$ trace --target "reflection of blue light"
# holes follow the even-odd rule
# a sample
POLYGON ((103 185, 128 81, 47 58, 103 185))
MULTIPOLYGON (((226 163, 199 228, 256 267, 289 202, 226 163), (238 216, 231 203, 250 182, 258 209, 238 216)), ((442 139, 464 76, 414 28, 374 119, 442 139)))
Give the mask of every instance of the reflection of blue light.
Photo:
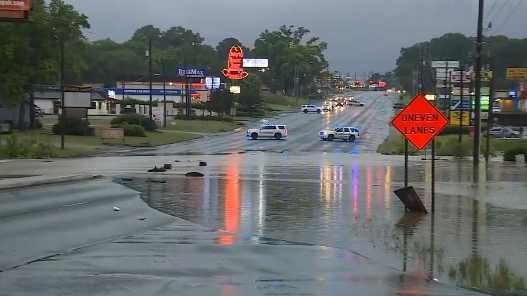
POLYGON ((351 154, 354 155, 358 155, 360 151, 359 147, 356 142, 352 144, 351 154))
POLYGON ((352 187, 352 197, 353 203, 352 201, 353 212, 355 215, 358 214, 358 210, 359 190, 359 186, 360 168, 359 164, 353 164, 352 167, 352 183, 351 181, 352 187))

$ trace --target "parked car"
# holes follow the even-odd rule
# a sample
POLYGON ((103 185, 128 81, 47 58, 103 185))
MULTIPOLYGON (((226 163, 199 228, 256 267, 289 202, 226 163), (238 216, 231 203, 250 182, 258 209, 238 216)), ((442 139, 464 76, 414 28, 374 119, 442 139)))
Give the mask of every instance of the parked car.
POLYGON ((265 124, 257 128, 252 128, 248 129, 246 133, 246 137, 251 138, 249 139, 256 140, 262 138, 274 139, 279 140, 287 138, 288 134, 287 126, 283 124, 265 124))
POLYGON ((519 138, 521 137, 521 133, 509 127, 493 127, 489 132, 490 135, 495 137, 498 138, 519 138))
POLYGON ((336 139, 339 139, 345 141, 353 142, 360 136, 360 132, 358 128, 352 127, 337 127, 333 129, 331 129, 323 130, 319 132, 319 136, 322 141, 332 141, 336 139))

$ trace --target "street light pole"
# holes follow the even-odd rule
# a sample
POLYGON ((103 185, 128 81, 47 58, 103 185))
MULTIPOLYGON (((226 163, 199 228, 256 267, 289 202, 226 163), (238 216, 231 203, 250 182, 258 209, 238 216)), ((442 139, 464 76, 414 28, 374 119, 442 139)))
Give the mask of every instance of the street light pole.
POLYGON ((477 29, 476 51, 475 62, 475 113, 474 117, 475 123, 474 139, 473 152, 473 178, 476 183, 478 181, 479 169, 480 146, 481 120, 481 68, 483 29, 484 0, 479 0, 478 20, 477 29))
POLYGON ((162 63, 162 74, 161 74, 163 78, 163 127, 166 128, 167 114, 167 113, 166 106, 167 108, 166 99, 166 84, 165 69, 165 65, 163 60, 162 63))
POLYGON ((152 40, 150 37, 149 42, 148 56, 149 60, 149 119, 152 120, 153 118, 153 112, 152 107, 153 109, 152 90, 152 40))

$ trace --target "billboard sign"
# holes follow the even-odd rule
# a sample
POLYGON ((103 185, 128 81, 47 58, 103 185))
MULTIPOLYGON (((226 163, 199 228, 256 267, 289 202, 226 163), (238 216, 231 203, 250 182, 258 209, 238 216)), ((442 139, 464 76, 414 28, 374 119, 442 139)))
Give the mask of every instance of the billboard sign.
POLYGON ((459 68, 460 64, 460 62, 458 61, 432 61, 432 68, 459 68))
POLYGON ((269 64, 268 59, 243 59, 243 67, 246 68, 268 68, 269 64))
POLYGON ((506 75, 506 79, 509 80, 527 80, 527 68, 507 68, 506 75))

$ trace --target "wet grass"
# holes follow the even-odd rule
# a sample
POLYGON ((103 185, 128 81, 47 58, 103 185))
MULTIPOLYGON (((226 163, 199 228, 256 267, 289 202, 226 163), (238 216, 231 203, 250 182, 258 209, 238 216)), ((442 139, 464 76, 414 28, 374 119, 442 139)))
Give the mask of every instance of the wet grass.
POLYGON ((243 125, 236 122, 232 122, 212 120, 200 120, 196 119, 194 120, 175 120, 168 123, 167 128, 174 131, 194 132, 201 133, 214 133, 231 131, 243 125))
POLYGON ((266 111, 272 112, 273 111, 283 112, 284 111, 294 111, 299 109, 301 105, 308 104, 317 104, 317 105, 321 104, 321 100, 313 100, 308 98, 302 97, 293 97, 277 95, 270 95, 262 97, 265 104, 266 111))
POLYGON ((146 137, 125 137, 124 142, 120 141, 113 141, 103 142, 101 138, 94 136, 65 136, 65 150, 60 149, 61 139, 59 135, 54 135, 47 129, 41 129, 21 132, 16 130, 12 135, 0 135, 0 158, 38 158, 61 157, 77 157, 94 155, 98 153, 109 151, 121 147, 150 147, 176 143, 201 137, 200 135, 191 133, 176 131, 152 132, 146 132, 146 137))

